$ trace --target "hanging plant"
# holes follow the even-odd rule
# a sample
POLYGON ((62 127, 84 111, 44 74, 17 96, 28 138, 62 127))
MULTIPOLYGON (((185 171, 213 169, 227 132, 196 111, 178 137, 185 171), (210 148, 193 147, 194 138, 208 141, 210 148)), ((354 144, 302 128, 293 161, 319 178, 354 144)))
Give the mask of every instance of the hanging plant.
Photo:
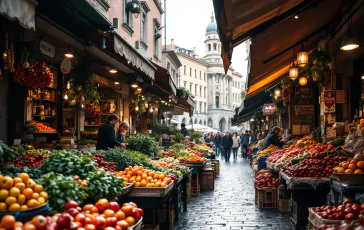
POLYGON ((129 107, 132 113, 133 111, 136 114, 141 114, 146 112, 145 104, 145 100, 139 99, 132 99, 129 104, 129 107))
POLYGON ((315 81, 321 84, 325 83, 325 78, 329 75, 330 69, 328 65, 331 61, 331 58, 328 52, 321 50, 314 50, 313 52, 309 54, 309 60, 308 67, 307 69, 309 74, 312 78, 315 81))
POLYGON ((69 100, 71 101, 69 105, 73 106, 77 104, 84 104, 85 106, 86 107, 92 103, 95 105, 99 105, 100 97, 100 96, 97 90, 97 86, 94 85, 91 80, 87 80, 82 83, 84 84, 81 84, 73 80, 71 81, 70 82, 70 88, 67 92, 69 100))
POLYGON ((15 82, 26 86, 30 88, 44 88, 50 85, 53 79, 53 75, 50 69, 45 62, 33 61, 31 61, 28 66, 28 63, 20 62, 19 62, 15 71, 13 75, 12 76, 15 82))

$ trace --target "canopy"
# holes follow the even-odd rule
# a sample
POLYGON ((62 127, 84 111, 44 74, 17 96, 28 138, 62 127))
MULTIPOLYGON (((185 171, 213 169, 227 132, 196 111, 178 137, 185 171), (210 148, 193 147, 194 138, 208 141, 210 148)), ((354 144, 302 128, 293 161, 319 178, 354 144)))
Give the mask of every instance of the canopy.
POLYGON ((152 63, 155 67, 156 68, 155 77, 155 85, 161 89, 161 90, 165 90, 169 92, 170 96, 174 95, 175 97, 177 94, 177 89, 175 84, 168 70, 158 65, 159 64, 152 63))
POLYGON ((210 127, 198 124, 192 124, 194 125, 190 125, 186 126, 186 129, 190 130, 194 129, 192 130, 199 131, 203 131, 212 129, 210 127))
POLYGON ((22 26, 27 29, 31 29, 35 30, 35 10, 37 2, 34 0, 0 0, 0 14, 4 16, 10 20, 17 20, 21 26, 22 26))

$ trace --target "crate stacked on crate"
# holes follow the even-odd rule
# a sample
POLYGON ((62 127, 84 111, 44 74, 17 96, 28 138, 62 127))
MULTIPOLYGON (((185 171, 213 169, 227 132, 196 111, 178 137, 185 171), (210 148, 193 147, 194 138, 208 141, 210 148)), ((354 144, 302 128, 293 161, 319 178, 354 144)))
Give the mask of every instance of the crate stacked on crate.
POLYGON ((219 160, 212 160, 212 164, 215 171, 215 178, 219 175, 220 169, 220 165, 219 160))
POLYGON ((199 196, 200 194, 200 189, 199 174, 192 174, 191 183, 191 196, 199 196))
POLYGON ((204 168, 201 170, 200 177, 200 188, 203 190, 214 190, 214 183, 215 179, 214 174, 214 169, 210 168, 204 168))
POLYGON ((273 175, 267 170, 262 170, 258 172, 254 182, 255 184, 255 197, 256 203, 259 207, 260 208, 277 208, 278 206, 278 189, 277 189, 280 184, 280 180, 278 179, 274 179, 273 175))

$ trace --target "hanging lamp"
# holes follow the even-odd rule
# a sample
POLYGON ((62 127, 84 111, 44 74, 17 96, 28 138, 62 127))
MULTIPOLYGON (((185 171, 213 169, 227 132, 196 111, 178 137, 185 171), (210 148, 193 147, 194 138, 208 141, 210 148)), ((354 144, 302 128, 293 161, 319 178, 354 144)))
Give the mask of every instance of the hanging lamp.
POLYGON ((306 85, 308 81, 307 77, 303 76, 299 78, 299 83, 301 86, 305 86, 306 85))
POLYGON ((303 43, 302 44, 301 50, 297 53, 297 62, 298 66, 303 67, 307 65, 308 63, 308 53, 305 49, 303 43))
POLYGON ((358 41, 356 37, 352 36, 350 29, 350 24, 351 24, 348 20, 348 29, 347 33, 342 42, 340 49, 346 51, 354 50, 360 46, 358 41))
POLYGON ((289 69, 289 78, 293 81, 295 81, 297 78, 299 74, 298 66, 295 65, 295 49, 294 51, 293 58, 291 67, 289 69))

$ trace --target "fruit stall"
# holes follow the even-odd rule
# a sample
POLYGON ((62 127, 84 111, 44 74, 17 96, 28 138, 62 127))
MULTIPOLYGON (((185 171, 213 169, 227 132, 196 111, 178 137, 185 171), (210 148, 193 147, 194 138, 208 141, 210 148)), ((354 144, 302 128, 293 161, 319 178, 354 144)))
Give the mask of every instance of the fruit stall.
POLYGON ((291 221, 295 229, 305 229, 308 225, 308 229, 331 229, 327 226, 336 225, 332 229, 361 229, 358 225, 362 225, 364 220, 362 203, 364 202, 363 196, 364 192, 364 156, 359 149, 350 148, 349 138, 345 139, 339 138, 323 144, 314 139, 311 134, 302 138, 297 138, 287 143, 284 147, 279 149, 275 147, 271 146, 265 150, 257 152, 257 158, 253 160, 253 167, 257 171, 254 183, 256 190, 256 204, 261 208, 277 208, 283 212, 290 212, 291 217, 291 221), (351 223, 352 228, 342 228, 342 226, 350 225, 351 223))
POLYGON ((91 153, 77 150, 53 150, 35 149, 31 146, 24 146, 10 147, 4 144, 0 144, 1 183, 0 198, 0 215, 3 219, 2 229, 8 224, 12 230, 15 226, 26 229, 37 229, 40 223, 50 229, 76 229, 80 227, 87 229, 140 229, 148 223, 161 229, 171 229, 179 218, 182 212, 187 211, 187 199, 191 194, 193 179, 193 175, 197 175, 198 181, 208 189, 213 189, 214 177, 216 176, 215 169, 207 158, 212 150, 203 144, 198 145, 187 142, 179 143, 160 149, 157 144, 149 142, 154 138, 136 137, 127 138, 128 149, 113 149, 91 153), (206 187, 205 171, 212 172, 208 182, 210 187, 206 187), (140 140, 139 145, 134 143, 140 140))

